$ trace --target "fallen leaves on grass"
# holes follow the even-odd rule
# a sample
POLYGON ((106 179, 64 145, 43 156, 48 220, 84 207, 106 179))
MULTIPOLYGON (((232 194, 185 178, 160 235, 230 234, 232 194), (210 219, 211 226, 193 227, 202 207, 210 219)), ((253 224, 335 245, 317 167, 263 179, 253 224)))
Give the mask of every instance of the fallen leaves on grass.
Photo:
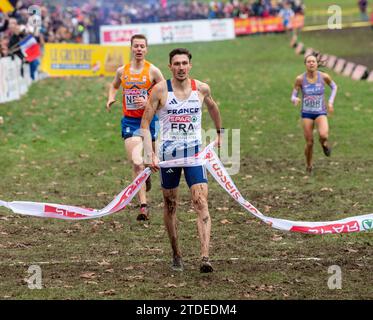
POLYGON ((77 223, 73 225, 74 229, 78 231, 82 231, 82 226, 78 223, 77 223))
POLYGON ((251 179, 254 177, 251 175, 246 175, 241 179, 244 180, 251 179))
POLYGON ((279 235, 275 235, 270 239, 273 241, 280 241, 284 238, 283 237, 279 235))
POLYGON ((348 248, 346 250, 345 248, 345 252, 352 253, 356 253, 359 251, 354 249, 348 248))
POLYGON ((115 290, 113 289, 108 289, 110 290, 100 291, 99 293, 100 295, 104 295, 111 296, 116 294, 115 290))
POLYGON ((96 232, 99 228, 100 225, 104 224, 104 222, 100 220, 93 220, 91 223, 92 227, 91 230, 92 232, 96 232))
POLYGON ((124 268, 126 270, 132 270, 135 268, 133 266, 129 266, 124 268))
POLYGON ((224 219, 220 221, 220 223, 225 225, 226 224, 232 224, 232 222, 227 219, 224 219))
POLYGON ((114 269, 110 268, 112 269, 107 269, 106 268, 105 273, 114 273, 114 269))
POLYGON ((108 265, 112 264, 104 259, 100 262, 96 262, 101 266, 110 266, 108 265))
POLYGON ((96 278, 96 274, 93 272, 87 272, 80 274, 80 277, 84 279, 94 279, 96 278))
POLYGON ((181 282, 183 283, 177 284, 179 285, 171 283, 167 283, 164 287, 169 288, 174 288, 183 287, 187 285, 187 283, 185 282, 181 282))
POLYGON ((143 280, 144 278, 144 276, 142 275, 137 275, 133 276, 129 276, 128 279, 131 280, 143 280))
POLYGON ((109 194, 106 192, 100 192, 96 194, 98 197, 105 196, 109 194))
POLYGON ((227 207, 217 207, 216 210, 219 211, 227 211, 230 209, 227 207))
POLYGON ((123 228, 123 225, 117 221, 112 221, 110 224, 113 229, 114 227, 114 230, 119 230, 123 228))
POLYGON ((269 285, 263 284, 259 286, 257 285, 252 285, 249 287, 255 290, 255 291, 266 292, 273 292, 275 288, 274 287, 273 285, 269 285))
POLYGON ((257 298, 257 296, 253 294, 245 293, 244 296, 246 298, 257 298))
POLYGON ((324 191, 333 192, 333 189, 332 188, 324 187, 323 188, 322 187, 320 191, 324 191))

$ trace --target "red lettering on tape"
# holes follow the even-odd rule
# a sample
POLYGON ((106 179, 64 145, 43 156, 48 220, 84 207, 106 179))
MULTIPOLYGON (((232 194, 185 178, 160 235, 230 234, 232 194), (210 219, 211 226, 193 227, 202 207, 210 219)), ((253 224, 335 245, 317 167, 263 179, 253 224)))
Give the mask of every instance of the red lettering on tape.
POLYGON ((82 214, 71 211, 69 211, 65 209, 60 208, 48 205, 45 205, 44 208, 44 213, 51 213, 61 215, 67 217, 75 218, 82 217, 87 217, 87 215, 82 214))
POLYGON ((360 230, 358 222, 355 220, 347 223, 341 224, 331 224, 323 226, 313 227, 294 226, 289 230, 291 231, 305 233, 321 234, 325 234, 342 233, 355 232, 360 230))

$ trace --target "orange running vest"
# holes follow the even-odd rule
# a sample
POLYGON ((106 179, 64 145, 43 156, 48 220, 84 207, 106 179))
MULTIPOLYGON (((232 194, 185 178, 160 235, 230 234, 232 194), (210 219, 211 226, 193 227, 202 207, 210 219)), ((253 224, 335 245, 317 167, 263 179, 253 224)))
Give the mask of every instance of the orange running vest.
POLYGON ((150 79, 150 68, 151 64, 147 61, 144 61, 144 66, 141 72, 142 73, 134 74, 130 72, 130 68, 131 64, 125 65, 123 74, 121 82, 123 89, 123 115, 136 118, 141 118, 144 112, 143 108, 140 109, 135 105, 134 100, 135 97, 143 97, 147 100, 150 93, 153 84, 150 79))

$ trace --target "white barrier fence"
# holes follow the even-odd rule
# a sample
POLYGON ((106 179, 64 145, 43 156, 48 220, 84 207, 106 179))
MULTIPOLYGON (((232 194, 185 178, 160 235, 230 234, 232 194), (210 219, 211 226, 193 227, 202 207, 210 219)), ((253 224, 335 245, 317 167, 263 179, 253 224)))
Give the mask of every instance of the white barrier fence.
POLYGON ((191 20, 172 22, 153 23, 143 24, 132 24, 116 26, 101 26, 100 33, 101 44, 108 45, 130 45, 130 39, 133 34, 144 34, 147 38, 149 44, 164 44, 169 43, 200 42, 233 39, 235 38, 235 28, 233 19, 214 19, 212 20, 191 20))
POLYGON ((11 101, 20 99, 27 91, 32 82, 30 74, 30 68, 29 64, 22 64, 20 59, 15 56, 13 60, 11 57, 5 57, 0 59, 0 103, 3 103, 11 101))
MULTIPOLYGON (((332 70, 338 74, 349 77, 353 80, 365 80, 369 82, 373 82, 373 70, 368 71, 368 67, 357 63, 347 61, 342 58, 338 58, 337 56, 326 54, 321 54, 321 59, 327 68, 332 70)), ((296 38, 291 40, 290 45, 291 47, 295 48, 295 53, 299 55, 303 54, 305 57, 317 51, 312 48, 306 48, 303 42, 297 42, 296 38)))

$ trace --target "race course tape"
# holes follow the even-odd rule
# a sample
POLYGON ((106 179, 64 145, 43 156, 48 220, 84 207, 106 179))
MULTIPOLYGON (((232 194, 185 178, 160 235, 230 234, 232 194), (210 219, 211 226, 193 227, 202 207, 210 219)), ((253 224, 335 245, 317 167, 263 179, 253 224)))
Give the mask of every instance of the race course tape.
MULTIPOLYGON (((368 230, 373 230, 373 214, 369 214, 351 217, 335 221, 317 222, 295 221, 268 217, 264 215, 248 201, 243 197, 213 149, 213 144, 209 144, 196 158, 190 158, 169 162, 161 162, 160 167, 173 167, 191 165, 202 160, 210 173, 225 191, 246 210, 256 217, 274 228, 279 230, 312 234, 333 234, 358 232, 368 230)), ((0 201, 0 207, 3 206, 18 214, 48 218, 55 218, 69 220, 95 219, 115 213, 124 209, 130 202, 140 189, 143 184, 151 174, 150 168, 145 168, 133 181, 132 183, 123 190, 104 208, 100 210, 80 207, 56 204, 34 202, 16 201, 10 202, 0 201)))

